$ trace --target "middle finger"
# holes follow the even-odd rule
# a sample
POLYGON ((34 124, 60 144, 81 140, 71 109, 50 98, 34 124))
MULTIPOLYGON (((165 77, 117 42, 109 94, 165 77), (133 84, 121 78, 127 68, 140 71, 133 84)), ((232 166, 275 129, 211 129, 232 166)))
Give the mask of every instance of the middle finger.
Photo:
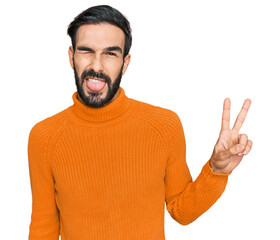
POLYGON ((250 99, 246 99, 244 102, 244 103, 240 112, 238 115, 238 116, 235 122, 232 130, 236 132, 240 132, 239 131, 242 126, 244 122, 249 109, 251 104, 251 100, 250 99))

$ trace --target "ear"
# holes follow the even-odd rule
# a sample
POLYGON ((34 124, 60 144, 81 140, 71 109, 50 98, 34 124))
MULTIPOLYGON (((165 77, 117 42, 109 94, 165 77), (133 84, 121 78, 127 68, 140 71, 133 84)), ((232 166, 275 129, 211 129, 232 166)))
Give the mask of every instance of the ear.
POLYGON ((123 71, 122 69, 122 74, 123 76, 126 71, 130 62, 131 56, 132 55, 128 54, 127 55, 124 60, 123 71))
POLYGON ((68 50, 69 60, 70 64, 72 68, 73 70, 74 68, 74 62, 73 61, 74 51, 72 46, 70 46, 68 50))

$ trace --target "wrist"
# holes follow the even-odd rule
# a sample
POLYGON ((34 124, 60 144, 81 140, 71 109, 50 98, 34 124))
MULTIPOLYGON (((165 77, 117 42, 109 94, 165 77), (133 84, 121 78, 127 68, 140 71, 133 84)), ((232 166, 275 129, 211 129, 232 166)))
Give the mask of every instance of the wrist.
POLYGON ((211 169, 214 174, 219 174, 228 175, 231 173, 229 173, 223 168, 219 168, 215 165, 214 160, 210 159, 209 161, 209 165, 211 169))

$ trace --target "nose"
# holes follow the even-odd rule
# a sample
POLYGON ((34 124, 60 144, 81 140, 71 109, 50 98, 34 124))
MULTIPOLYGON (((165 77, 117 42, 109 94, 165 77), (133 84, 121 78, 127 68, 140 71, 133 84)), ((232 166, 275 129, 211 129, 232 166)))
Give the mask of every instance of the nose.
POLYGON ((97 73, 102 72, 103 70, 103 62, 101 56, 98 54, 94 54, 94 55, 91 60, 91 63, 90 64, 93 70, 97 73))

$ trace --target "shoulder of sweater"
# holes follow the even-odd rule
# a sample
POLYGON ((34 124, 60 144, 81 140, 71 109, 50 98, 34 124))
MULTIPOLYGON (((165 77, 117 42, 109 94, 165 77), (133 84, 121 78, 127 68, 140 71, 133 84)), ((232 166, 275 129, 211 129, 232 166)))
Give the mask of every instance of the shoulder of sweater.
POLYGON ((136 117, 150 122, 156 124, 160 124, 166 127, 177 125, 181 125, 181 121, 178 114, 174 111, 170 109, 154 105, 148 103, 133 99, 130 98, 130 99, 132 103, 132 109, 134 117, 136 117))
POLYGON ((66 127, 68 126, 67 121, 66 122, 69 109, 68 111, 69 108, 67 108, 63 110, 38 122, 32 127, 29 137, 32 136, 33 136, 36 138, 45 139, 43 138, 48 138, 54 131, 59 130, 57 131, 62 130, 66 127))

